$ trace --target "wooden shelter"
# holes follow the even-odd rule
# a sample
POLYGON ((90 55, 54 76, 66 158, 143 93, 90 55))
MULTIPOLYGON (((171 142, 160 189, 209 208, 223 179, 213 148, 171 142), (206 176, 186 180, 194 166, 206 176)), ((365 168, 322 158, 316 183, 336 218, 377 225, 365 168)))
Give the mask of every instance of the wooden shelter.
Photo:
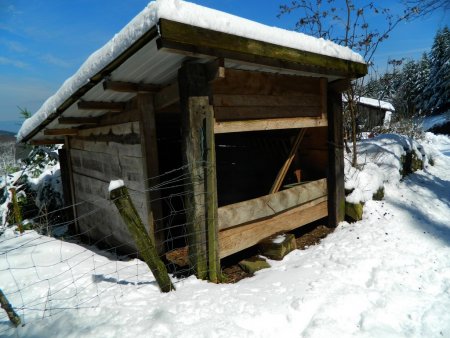
POLYGON ((180 188, 188 198, 187 224, 194 226, 197 232, 190 249, 196 255, 197 265, 214 266, 213 262, 242 250, 277 232, 288 231, 325 217, 333 227, 344 218, 344 203, 342 113, 341 92, 348 87, 350 80, 365 75, 368 67, 363 63, 314 53, 166 19, 160 17, 155 25, 143 33, 122 52, 80 85, 34 126, 22 135, 22 141, 34 144, 62 144, 61 163, 67 204, 74 204, 74 215, 77 220, 75 231, 114 246, 125 244, 122 248, 134 248, 119 216, 108 200, 108 185, 111 179, 123 179, 142 218, 148 225, 161 252, 168 249, 164 246, 168 233, 156 227, 153 220, 168 217, 170 212, 161 202, 165 191, 152 188, 163 173, 182 167, 189 180, 180 188), (101 212, 91 212, 101 207, 101 212))
POLYGON ((358 126, 360 131, 370 131, 376 127, 382 127, 389 128, 392 116, 395 111, 395 109, 391 103, 384 101, 376 99, 365 97, 360 97, 357 99, 358 119, 358 126))

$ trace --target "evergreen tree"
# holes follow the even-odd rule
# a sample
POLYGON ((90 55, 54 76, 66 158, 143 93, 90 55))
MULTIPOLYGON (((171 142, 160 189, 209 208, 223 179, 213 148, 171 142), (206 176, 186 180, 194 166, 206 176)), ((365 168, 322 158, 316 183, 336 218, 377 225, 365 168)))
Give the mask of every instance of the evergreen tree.
POLYGON ((436 34, 430 55, 430 67, 429 80, 424 90, 424 101, 422 106, 426 113, 437 114, 447 111, 450 107, 450 29, 446 26, 436 34))

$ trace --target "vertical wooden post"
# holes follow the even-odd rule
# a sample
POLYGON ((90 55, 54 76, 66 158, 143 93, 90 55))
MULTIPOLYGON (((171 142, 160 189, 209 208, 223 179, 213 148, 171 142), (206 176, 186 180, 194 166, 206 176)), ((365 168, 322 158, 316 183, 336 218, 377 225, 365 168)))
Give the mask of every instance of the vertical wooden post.
POLYGON ((218 204, 217 187, 216 164, 215 139, 214 128, 214 112, 212 106, 209 105, 209 101, 207 97, 200 98, 194 98, 203 101, 206 110, 205 129, 206 151, 206 173, 206 199, 207 197, 206 213, 208 237, 208 253, 209 275, 209 280, 212 282, 217 283, 221 281, 220 261, 219 255, 218 234, 218 204))
POLYGON ((339 222, 343 221, 345 216, 345 201, 344 178, 343 127, 342 98, 341 93, 329 87, 327 93, 328 137, 328 160, 329 164, 328 181, 328 213, 329 225, 333 227, 337 226, 339 222))
POLYGON ((19 230, 20 234, 24 232, 22 224, 22 217, 20 207, 18 203, 16 191, 17 190, 13 187, 8 190, 11 192, 11 196, 13 209, 14 222, 17 226, 19 230))
POLYGON ((114 203, 128 228, 139 250, 139 253, 147 264, 152 272, 162 292, 169 292, 175 289, 171 281, 166 268, 164 264, 159 257, 154 244, 137 212, 126 187, 122 186, 110 190, 110 198, 114 203))
POLYGON ((72 218, 73 222, 68 225, 69 233, 73 235, 79 233, 79 230, 77 220, 76 198, 75 193, 73 176, 71 151, 70 142, 70 138, 66 136, 64 146, 66 150, 67 167, 67 171, 69 183, 70 189, 69 187, 71 197, 72 209, 72 218))
POLYGON ((164 253, 164 232, 162 227, 158 227, 155 221, 162 218, 162 208, 160 200, 160 191, 150 191, 151 184, 155 185, 159 183, 156 177, 159 175, 159 163, 157 143, 156 125, 154 104, 153 102, 154 98, 152 94, 137 94, 137 105, 140 115, 140 127, 141 141, 144 169, 144 175, 147 204, 147 219, 150 237, 153 239, 159 254, 164 253))
POLYGON ((218 281, 218 271, 220 267, 218 262, 216 224, 217 200, 209 201, 208 206, 205 196, 205 190, 214 194, 215 178, 215 154, 206 150, 208 146, 212 149, 214 145, 214 133, 210 124, 212 123, 213 114, 212 108, 209 104, 210 88, 208 81, 209 70, 204 64, 186 63, 180 69, 178 75, 180 102, 182 111, 183 145, 184 161, 187 165, 187 172, 190 182, 190 191, 187 203, 188 214, 187 220, 189 235, 189 254, 191 263, 198 278, 205 279, 209 277, 214 281, 218 281), (205 179, 205 163, 209 164, 207 169, 211 170, 214 165, 213 172, 208 171, 205 179), (210 276, 207 272, 213 269, 210 276), (211 218, 210 224, 206 221, 211 218), (208 267, 208 260, 211 265, 208 267), (205 128, 209 128, 207 133, 205 128), (209 182, 205 181, 209 178, 209 182))
MULTIPOLYGON (((64 147, 58 150, 58 155, 59 159, 60 167, 61 178, 63 191, 64 205, 66 209, 64 213, 65 217, 68 222, 72 221, 74 219, 73 214, 72 203, 73 205, 70 178, 69 164, 68 160, 67 149, 64 145, 64 147)), ((73 233, 73 230, 69 224, 69 232, 73 233)))
POLYGON ((14 310, 1 289, 0 290, 0 302, 1 308, 3 308, 7 314, 12 324, 16 327, 20 325, 21 324, 21 320, 20 318, 14 310))

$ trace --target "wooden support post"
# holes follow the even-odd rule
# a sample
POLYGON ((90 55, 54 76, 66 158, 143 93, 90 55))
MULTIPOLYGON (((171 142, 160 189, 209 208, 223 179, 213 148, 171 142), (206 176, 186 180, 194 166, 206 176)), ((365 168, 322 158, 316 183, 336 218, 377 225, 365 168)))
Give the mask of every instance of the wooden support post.
POLYGON ((300 144, 306 132, 306 129, 300 129, 300 130, 295 140, 288 157, 287 159, 280 170, 274 183, 270 191, 270 195, 271 194, 278 192, 290 167, 299 147, 300 144))
POLYGON ((21 323, 21 319, 12 307, 10 303, 8 301, 2 290, 0 288, 0 302, 1 308, 3 308, 7 314, 12 324, 16 327, 18 327, 21 323))
MULTIPOLYGON (((67 148, 64 147, 58 150, 58 154, 60 166, 61 177, 63 192, 65 212, 64 213, 67 222, 71 222, 74 218, 73 210, 72 205, 73 204, 70 179, 70 172, 69 165, 67 148)), ((73 223, 69 223, 69 232, 73 234, 75 232, 74 229, 73 223)))
POLYGON ((110 191, 110 198, 116 206, 121 216, 128 228, 136 244, 140 254, 152 272, 162 292, 169 292, 175 289, 171 281, 166 268, 164 264, 159 257, 154 244, 152 240, 147 232, 143 223, 139 216, 126 187, 122 186, 110 191))
POLYGON ((71 145, 69 137, 65 137, 64 143, 64 147, 66 151, 67 167, 67 173, 69 181, 69 188, 72 207, 72 217, 73 222, 70 222, 68 228, 70 234, 74 235, 79 233, 79 229, 77 221, 77 214, 76 201, 74 181, 73 174, 73 169, 71 153, 71 145))
POLYGON ((188 210, 187 219, 189 238, 189 259, 198 279, 208 279, 207 232, 206 220, 205 179, 204 165, 206 158, 205 149, 205 125, 206 111, 205 102, 208 102, 210 94, 207 72, 205 66, 201 64, 187 63, 180 68, 178 75, 180 102, 182 113, 183 145, 184 163, 186 163, 187 176, 189 180, 188 188, 189 194, 186 201, 188 210))
POLYGON ((22 217, 20 207, 18 203, 16 191, 17 190, 13 187, 8 190, 11 192, 11 196, 13 209, 13 214, 14 222, 17 226, 19 230, 20 234, 24 232, 22 224, 22 217))
POLYGON ((159 191, 150 191, 151 185, 156 185, 159 183, 156 178, 159 174, 159 166, 156 131, 155 112, 152 94, 137 94, 137 105, 140 115, 140 130, 144 170, 145 183, 147 203, 147 219, 150 237, 154 240, 155 245, 159 254, 162 254, 164 250, 164 241, 165 235, 162 227, 158 227, 156 221, 162 219, 162 208, 160 200, 160 195, 159 191))
POLYGON ((344 165, 343 142, 343 125, 342 102, 342 98, 341 93, 335 91, 329 88, 327 94, 328 136, 328 160, 329 164, 328 179, 328 213, 329 225, 333 227, 337 226, 339 222, 343 221, 345 216, 345 201, 344 178, 344 165))
POLYGON ((218 202, 217 189, 216 166, 215 138, 214 129, 214 111, 212 107, 209 103, 208 97, 201 97, 199 98, 192 98, 189 100, 197 100, 202 102, 206 110, 205 128, 206 152, 206 197, 207 201, 206 208, 208 239, 208 253, 209 275, 209 280, 212 282, 217 283, 221 281, 220 261, 218 249, 218 202))

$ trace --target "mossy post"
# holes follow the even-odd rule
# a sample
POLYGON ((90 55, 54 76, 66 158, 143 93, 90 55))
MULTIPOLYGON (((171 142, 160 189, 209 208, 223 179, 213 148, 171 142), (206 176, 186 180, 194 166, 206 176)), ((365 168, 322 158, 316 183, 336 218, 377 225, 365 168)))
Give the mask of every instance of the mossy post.
POLYGON ((110 198, 116 206, 121 216, 128 228, 136 244, 140 254, 152 272, 162 292, 169 292, 175 289, 171 281, 166 268, 163 262, 159 257, 155 246, 146 230, 144 225, 138 214, 136 209, 125 186, 120 186, 110 190, 110 198))
POLYGON ((205 174, 206 178, 206 195, 207 193, 206 210, 207 222, 208 256, 209 280, 214 283, 218 283, 221 282, 221 277, 218 238, 218 198, 217 193, 216 170, 215 136, 214 133, 214 112, 212 106, 209 105, 209 101, 207 97, 202 97, 198 98, 191 98, 191 100, 198 100, 203 106, 206 111, 205 124, 206 162, 206 170, 205 174))
POLYGON ((10 188, 12 203, 13 209, 14 223, 17 224, 18 230, 19 228, 20 233, 22 233, 24 232, 22 224, 22 217, 19 204, 17 198, 16 189, 14 188, 10 188))
POLYGON ((20 318, 14 310, 9 302, 1 289, 0 290, 0 300, 1 308, 3 308, 7 314, 12 324, 16 327, 20 325, 21 324, 21 320, 20 318))
POLYGON ((188 191, 190 191, 186 199, 187 211, 186 219, 187 225, 189 248, 189 259, 193 270, 198 278, 205 280, 209 278, 208 267, 207 229, 206 214, 206 193, 205 164, 206 160, 205 147, 205 132, 206 106, 204 102, 208 102, 210 89, 208 85, 206 67, 202 64, 185 63, 178 71, 178 78, 180 98, 180 103, 182 114, 182 136, 183 160, 186 165, 186 175, 188 178, 188 191))

